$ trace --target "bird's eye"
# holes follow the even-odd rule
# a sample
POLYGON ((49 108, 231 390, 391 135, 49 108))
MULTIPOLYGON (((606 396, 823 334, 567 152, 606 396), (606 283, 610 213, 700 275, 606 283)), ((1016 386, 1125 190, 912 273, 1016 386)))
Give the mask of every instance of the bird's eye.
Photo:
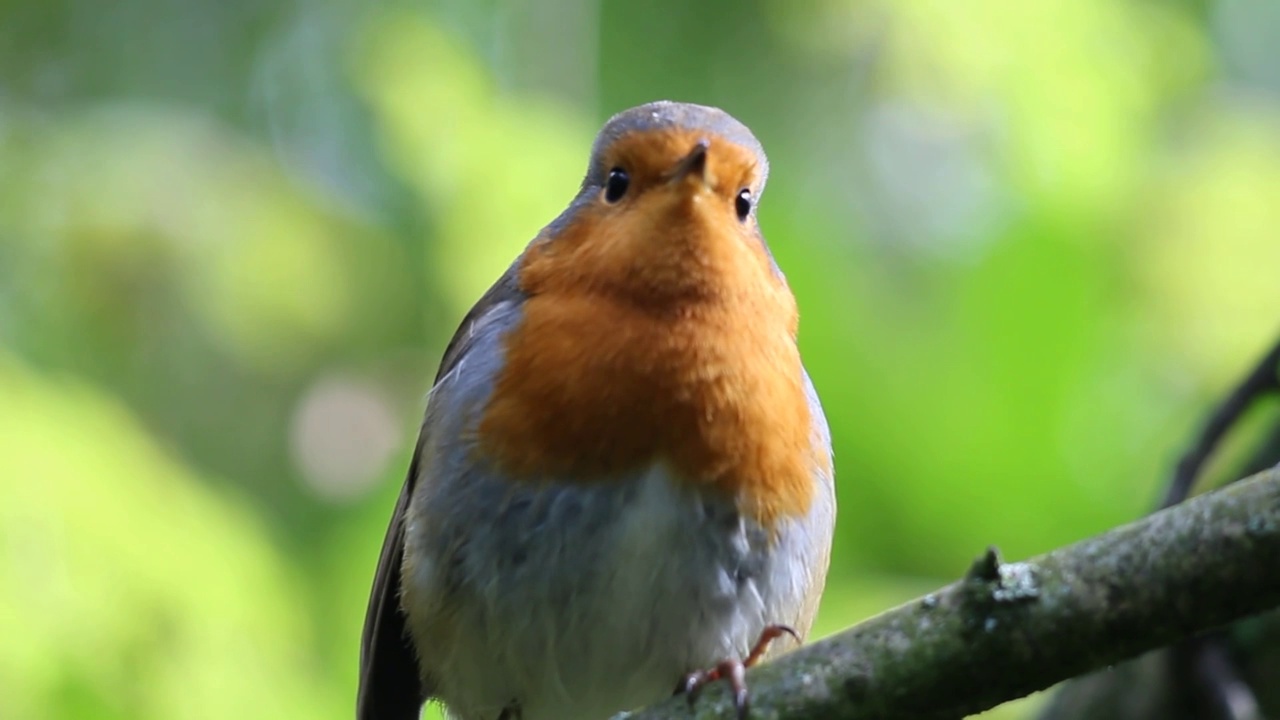
POLYGON ((625 170, 619 167, 616 167, 610 170, 607 180, 604 195, 605 202, 614 203, 619 201, 625 194, 629 185, 629 177, 625 170))
POLYGON ((752 196, 750 190, 744 188, 738 194, 735 201, 735 208, 739 220, 745 222, 750 213, 752 205, 752 196))

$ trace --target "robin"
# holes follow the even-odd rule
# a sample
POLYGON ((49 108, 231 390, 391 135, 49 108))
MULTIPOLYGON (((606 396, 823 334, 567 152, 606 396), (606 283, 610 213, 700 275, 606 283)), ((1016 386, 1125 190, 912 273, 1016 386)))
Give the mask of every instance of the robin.
POLYGON ((747 127, 718 108, 657 101, 625 111, 608 120, 594 143, 586 176, 569 207, 540 233, 470 311, 446 348, 378 564, 363 634, 358 719, 410 720, 433 698, 456 720, 598 720, 722 678, 731 682, 740 717, 748 707, 743 668, 803 640, 811 626, 827 574, 835 513, 834 481, 828 426, 796 345, 797 305, 761 234, 755 214, 769 168, 762 147, 747 127))

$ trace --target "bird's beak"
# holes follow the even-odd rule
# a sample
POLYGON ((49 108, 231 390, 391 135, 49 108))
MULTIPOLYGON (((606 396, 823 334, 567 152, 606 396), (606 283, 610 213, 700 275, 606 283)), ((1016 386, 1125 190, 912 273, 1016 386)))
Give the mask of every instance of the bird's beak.
POLYGON ((670 172, 669 177, 671 182, 677 183, 688 177, 693 176, 702 181, 706 182, 706 162, 710 144, 709 140, 700 138, 689 153, 678 162, 670 172))

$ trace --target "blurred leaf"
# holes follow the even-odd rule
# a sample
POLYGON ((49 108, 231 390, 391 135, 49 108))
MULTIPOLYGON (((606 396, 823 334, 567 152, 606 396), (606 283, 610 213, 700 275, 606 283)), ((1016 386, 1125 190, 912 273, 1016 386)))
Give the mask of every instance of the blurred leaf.
MULTIPOLYGON (((319 210, 253 147, 209 121, 164 108, 126 104, 52 123, 17 117, 11 141, 0 145, 0 222, 21 244, 10 250, 28 266, 71 282, 53 299, 119 321, 140 311, 148 287, 165 281, 239 360, 262 370, 282 372, 350 332, 363 300, 354 292, 362 287, 346 265, 355 252, 364 263, 380 260, 379 288, 394 291, 396 262, 385 239, 319 210)), ((30 286, 38 277, 17 273, 19 265, 7 268, 10 281, 27 291, 49 293, 59 288, 30 286)))
POLYGON ((1138 289, 1137 305, 1146 333, 1164 356, 1161 363, 1195 377, 1208 377, 1221 387, 1231 382, 1280 329, 1280 181, 1280 106, 1265 113, 1247 103, 1240 106, 1202 111, 1191 119, 1193 140, 1180 145, 1155 171, 1144 202, 1135 209, 1136 241, 1128 257, 1138 289))
POLYGON ((0 418, 0 624, 6 652, 0 654, 0 715, 15 719, 46 717, 61 703, 93 717, 242 718, 324 717, 345 702, 310 659, 312 642, 300 611, 306 604, 262 528, 243 505, 210 491, 202 481, 154 444, 129 413, 112 400, 74 381, 43 377, 7 357, 0 357, 0 393, 7 409, 0 418))
POLYGON ((499 95, 476 57, 449 35, 421 15, 390 10, 375 17, 365 32, 357 73, 359 86, 369 99, 385 137, 383 150, 386 162, 410 182, 433 217, 438 236, 431 247, 432 274, 447 291, 457 318, 479 297, 544 225, 552 221, 574 196, 586 166, 592 131, 579 117, 551 104, 499 95))

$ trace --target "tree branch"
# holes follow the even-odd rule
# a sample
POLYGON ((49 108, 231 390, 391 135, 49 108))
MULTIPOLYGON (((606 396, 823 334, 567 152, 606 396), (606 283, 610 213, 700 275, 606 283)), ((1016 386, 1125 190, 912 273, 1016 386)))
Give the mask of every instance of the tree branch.
MULTIPOLYGON (((1001 564, 992 549, 960 581, 760 667, 749 674, 752 720, 959 718, 1174 641, 1280 605, 1280 471, 1280 466, 1093 538, 1020 563, 1001 564)), ((639 712, 620 715, 632 720, 731 718, 733 710, 722 682, 714 684, 692 705, 678 697, 639 712)))
MULTIPOLYGON (((1280 647, 1274 639, 1280 631, 1280 612, 1271 612, 1146 653, 1130 661, 1072 679, 1057 690, 1038 716, 1042 720, 1258 720, 1280 709, 1280 694, 1274 688, 1280 662, 1275 654, 1256 653, 1257 647, 1280 647)), ((1161 509, 1182 503, 1201 479, 1202 470, 1223 440, 1248 412, 1253 412, 1267 396, 1280 395, 1280 339, 1215 409, 1178 463, 1164 493, 1161 509)), ((1256 473, 1280 461, 1280 422, 1273 421, 1269 432, 1234 477, 1256 473)))

